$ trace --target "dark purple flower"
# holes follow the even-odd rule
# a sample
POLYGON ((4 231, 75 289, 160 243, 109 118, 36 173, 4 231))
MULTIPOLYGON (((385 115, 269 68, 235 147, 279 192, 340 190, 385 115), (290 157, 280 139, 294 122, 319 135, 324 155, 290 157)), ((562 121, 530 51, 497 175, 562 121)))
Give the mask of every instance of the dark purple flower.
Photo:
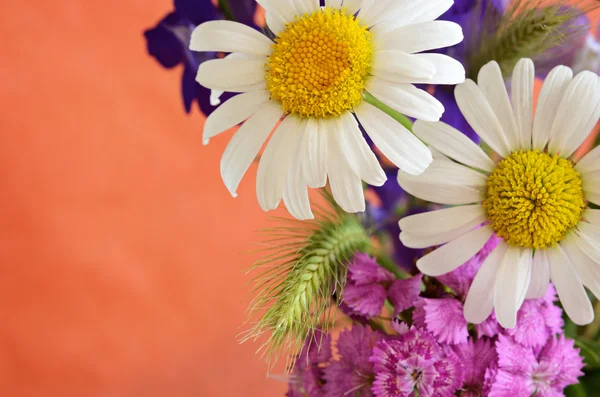
POLYGON ((540 395, 545 396, 560 396, 566 386, 577 383, 578 377, 582 375, 583 361, 579 353, 579 349, 575 349, 573 341, 562 336, 550 338, 543 348, 537 352, 533 348, 524 346, 507 336, 500 335, 496 345, 498 356, 498 369, 491 386, 489 397, 520 396, 540 395))
POLYGON ((441 347, 429 333, 414 327, 407 332, 393 339, 379 341, 374 348, 371 360, 374 364, 375 378, 372 389, 375 396, 380 397, 398 397, 412 395, 414 390, 418 390, 420 396, 451 397, 462 384, 463 368, 457 357, 452 354, 445 354, 441 347))
POLYGON ((354 325, 352 329, 343 331, 340 335, 337 344, 337 348, 339 355, 339 360, 332 361, 329 366, 324 369, 324 378, 326 382, 323 388, 324 395, 330 397, 345 397, 350 396, 367 397, 371 397, 371 384, 374 378, 373 367, 373 363, 369 360, 372 354, 374 346, 381 340, 383 340, 384 335, 372 330, 367 327, 354 325))
MULTIPOLYGON (((184 109, 189 113, 195 101, 205 115, 209 115, 218 103, 211 103, 211 90, 201 86, 195 80, 198 68, 201 63, 216 57, 217 53, 197 53, 189 50, 189 42, 191 34, 195 27, 204 22, 223 18, 222 13, 212 4, 211 0, 174 0, 174 6, 175 10, 162 19, 156 26, 143 32, 146 39, 148 53, 153 57, 164 67, 170 69, 182 64, 183 70, 181 86, 184 109)), ((232 12, 237 21, 248 24, 252 24, 256 4, 255 0, 230 0, 232 12)), ((225 94, 223 99, 229 98, 232 94, 225 94)))

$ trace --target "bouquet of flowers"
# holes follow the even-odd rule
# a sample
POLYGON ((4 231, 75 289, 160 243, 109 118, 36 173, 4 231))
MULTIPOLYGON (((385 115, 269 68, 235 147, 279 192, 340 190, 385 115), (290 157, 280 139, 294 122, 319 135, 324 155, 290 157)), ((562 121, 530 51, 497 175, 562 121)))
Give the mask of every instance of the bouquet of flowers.
POLYGON ((290 397, 403 396, 600 396, 600 319, 594 315, 600 308, 600 148, 594 145, 600 112, 600 45, 590 31, 589 11, 596 5, 500 0, 174 0, 174 11, 145 33, 149 53, 168 69, 183 64, 182 95, 187 113, 196 102, 207 117, 202 141, 237 127, 221 159, 221 176, 232 196, 253 161, 258 162, 256 188, 259 207, 270 212, 283 202, 291 216, 263 233, 264 258, 252 267, 257 272, 248 330, 240 339, 260 340, 260 350, 271 365, 277 357, 286 356, 290 397), (321 196, 309 196, 309 189, 320 189, 321 196))

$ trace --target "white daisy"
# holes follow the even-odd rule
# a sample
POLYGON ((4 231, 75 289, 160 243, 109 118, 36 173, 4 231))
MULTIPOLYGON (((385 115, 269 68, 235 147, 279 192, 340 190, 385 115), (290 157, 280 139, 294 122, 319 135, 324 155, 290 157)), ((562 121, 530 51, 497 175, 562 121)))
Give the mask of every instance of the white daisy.
POLYGON ((221 174, 227 188, 235 197, 238 184, 270 134, 275 129, 258 165, 257 192, 259 204, 265 211, 275 209, 282 199, 292 215, 300 219, 312 218, 307 188, 324 187, 328 178, 334 198, 345 211, 352 212, 364 211, 365 205, 361 179, 372 185, 381 186, 387 177, 359 129, 359 122, 382 153, 401 169, 412 175, 421 174, 433 160, 429 149, 389 115, 362 100, 362 93, 366 91, 393 109, 408 116, 431 121, 439 120, 444 110, 443 105, 425 91, 416 88, 412 83, 433 84, 456 84, 464 81, 464 68, 459 62, 445 55, 419 52, 455 45, 463 40, 462 27, 449 21, 433 21, 451 7, 453 0, 328 0, 322 9, 318 0, 256 0, 265 9, 268 27, 277 35, 275 42, 250 27, 230 21, 209 21, 197 27, 191 36, 190 49, 197 51, 217 51, 233 53, 226 58, 204 62, 198 70, 197 82, 212 90, 244 93, 225 102, 207 118, 203 137, 205 141, 245 120, 227 146, 221 161, 221 174))
POLYGON ((478 76, 478 85, 470 80, 456 87, 455 94, 460 110, 477 133, 501 158, 496 163, 462 133, 441 122, 416 122, 413 133, 436 149, 433 164, 421 175, 416 177, 400 171, 398 177, 400 185, 408 192, 422 199, 454 207, 408 217, 400 221, 402 243, 410 247, 421 248, 445 244, 419 260, 416 265, 425 274, 436 276, 452 271, 477 253, 494 233, 503 239, 482 265, 472 285, 465 303, 465 316, 470 323, 482 323, 494 309, 499 322, 506 328, 515 327, 518 310, 525 298, 541 298, 552 280, 568 315, 579 325, 592 322, 594 313, 583 286, 600 298, 600 211, 588 208, 589 203, 600 204, 600 148, 595 149, 576 163, 571 157, 593 129, 600 115, 600 87, 597 74, 585 71, 573 77, 572 70, 562 65, 553 69, 544 82, 535 112, 533 108, 534 68, 531 60, 522 58, 514 68, 510 101, 498 64, 492 61, 483 67, 478 76))

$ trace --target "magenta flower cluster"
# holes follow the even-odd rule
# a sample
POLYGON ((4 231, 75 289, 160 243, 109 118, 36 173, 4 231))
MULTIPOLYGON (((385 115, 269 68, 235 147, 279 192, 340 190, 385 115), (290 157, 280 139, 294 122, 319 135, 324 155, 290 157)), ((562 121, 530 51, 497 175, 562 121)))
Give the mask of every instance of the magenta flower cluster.
POLYGON ((453 396, 476 397, 564 396, 563 391, 568 385, 575 384, 582 375, 583 361, 573 341, 564 337, 561 308, 555 305, 556 293, 551 284, 543 299, 527 300, 518 314, 517 327, 503 330, 492 314, 483 324, 469 325, 463 315, 463 304, 472 281, 482 262, 498 242, 494 236, 477 255, 455 271, 436 279, 423 278, 420 274, 400 280, 367 255, 358 253, 349 266, 348 282, 344 292, 342 309, 353 321, 351 327, 341 332, 334 344, 331 337, 320 331, 316 332, 297 358, 287 397, 449 397, 453 396), (384 314, 394 317, 391 322, 385 320, 384 314))

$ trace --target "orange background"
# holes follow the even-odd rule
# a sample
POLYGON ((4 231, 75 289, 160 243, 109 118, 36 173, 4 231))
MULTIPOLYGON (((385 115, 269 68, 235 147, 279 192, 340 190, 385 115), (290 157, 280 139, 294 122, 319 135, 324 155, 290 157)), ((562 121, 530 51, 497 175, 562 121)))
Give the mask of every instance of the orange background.
POLYGON ((254 165, 242 183, 236 200, 229 195, 219 178, 219 158, 229 137, 214 138, 208 147, 201 146, 202 117, 197 111, 188 117, 183 113, 179 91, 180 69, 167 72, 147 56, 142 32, 172 8, 171 0, 45 1, 4 1, 0 7, 2 110, 1 120, 0 167, 3 187, 0 200, 0 396, 96 397, 282 396, 286 384, 266 378, 266 366, 254 353, 257 345, 236 343, 236 336, 243 328, 248 278, 242 273, 257 255, 243 254, 257 238, 254 232, 267 224, 268 217, 259 210, 254 193, 254 165))

